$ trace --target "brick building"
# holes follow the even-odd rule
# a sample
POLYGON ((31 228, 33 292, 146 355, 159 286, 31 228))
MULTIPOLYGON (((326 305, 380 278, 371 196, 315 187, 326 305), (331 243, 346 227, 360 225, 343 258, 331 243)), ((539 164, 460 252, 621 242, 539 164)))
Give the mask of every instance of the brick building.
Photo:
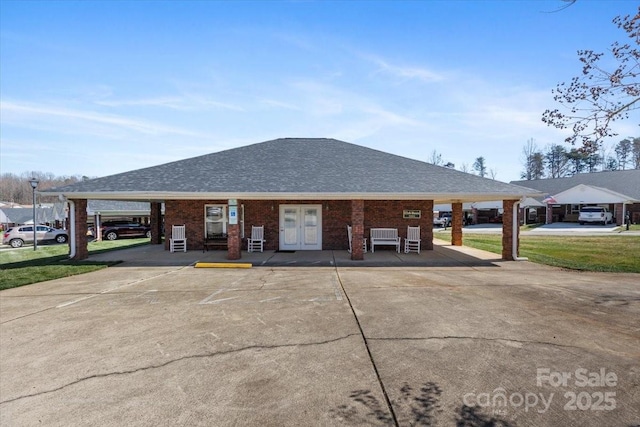
POLYGON ((517 229, 512 218, 522 197, 541 195, 534 190, 489 179, 332 139, 284 138, 82 182, 45 191, 66 197, 73 211, 71 249, 71 256, 79 259, 87 257, 86 240, 77 236, 85 236, 87 199, 140 201, 151 202, 152 243, 160 244, 162 223, 161 206, 164 202, 164 227, 168 235, 173 225, 186 225, 187 245, 189 250, 202 249, 207 238, 225 236, 229 259, 240 259, 244 240, 253 225, 264 225, 267 250, 339 250, 348 248, 346 225, 353 226, 353 259, 363 259, 362 240, 367 237, 371 228, 383 227, 396 228, 401 238, 406 236, 407 226, 421 226, 421 249, 433 249, 433 209, 435 203, 452 203, 452 245, 462 245, 462 202, 502 200, 504 207, 503 230, 503 259, 517 258, 517 229))

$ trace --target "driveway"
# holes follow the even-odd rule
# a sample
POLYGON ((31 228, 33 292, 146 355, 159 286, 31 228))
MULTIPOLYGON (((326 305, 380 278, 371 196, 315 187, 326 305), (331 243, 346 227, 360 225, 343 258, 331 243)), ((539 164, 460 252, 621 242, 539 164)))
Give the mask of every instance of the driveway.
POLYGON ((575 273, 525 262, 493 262, 471 266, 464 264, 428 267, 260 267, 249 269, 197 269, 187 265, 140 265, 124 263, 101 271, 0 292, 0 425, 220 425, 300 426, 305 425, 368 425, 631 426, 640 422, 640 274, 575 273))
MULTIPOLYGON (((525 231, 521 231, 520 235, 589 235, 594 236, 615 234, 616 235, 640 235, 633 231, 625 231, 624 227, 613 224, 602 225, 598 224, 589 224, 581 225, 577 223, 553 223, 544 225, 525 231)), ((486 234, 502 234, 502 224, 479 224, 477 225, 471 225, 463 227, 463 233, 486 234)), ((435 233, 449 230, 451 229, 434 228, 435 233)))
POLYGON ((567 234, 588 235, 603 235, 615 233, 624 230, 624 228, 615 224, 609 224, 605 225, 597 224, 587 224, 581 225, 577 223, 553 223, 551 224, 546 224, 528 231, 526 233, 531 235, 542 234, 551 234, 560 235, 567 234))

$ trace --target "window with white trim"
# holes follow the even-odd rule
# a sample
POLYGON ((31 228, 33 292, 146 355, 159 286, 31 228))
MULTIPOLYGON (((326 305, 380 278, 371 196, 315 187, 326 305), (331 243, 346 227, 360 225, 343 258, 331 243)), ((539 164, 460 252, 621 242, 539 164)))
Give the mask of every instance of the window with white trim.
MULTIPOLYGON (((205 228, 205 238, 209 239, 223 237, 221 236, 226 236, 228 223, 227 205, 205 205, 204 209, 205 221, 204 220, 205 228)), ((240 205, 240 217, 239 219, 241 238, 244 238, 244 205, 240 205)))
POLYGON ((204 209, 205 219, 205 238, 210 239, 226 236, 228 220, 227 215, 227 205, 205 205, 204 209))

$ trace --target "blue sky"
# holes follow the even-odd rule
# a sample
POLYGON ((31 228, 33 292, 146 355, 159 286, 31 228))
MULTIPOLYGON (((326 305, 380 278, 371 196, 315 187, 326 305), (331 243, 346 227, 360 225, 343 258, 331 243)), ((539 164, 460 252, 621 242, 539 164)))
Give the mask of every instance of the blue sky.
MULTIPOLYGON (((562 12, 546 13, 564 5, 558 0, 520 1, 261 1, 257 2, 189 1, 0 1, 0 172, 42 171, 62 175, 104 176, 281 137, 330 137, 425 161, 435 149, 459 168, 482 155, 501 181, 520 179, 522 146, 532 137, 539 146, 562 142, 566 134, 540 122, 544 109, 556 107, 550 90, 559 82, 567 81, 581 70, 576 54, 577 49, 603 50, 624 35, 610 22, 616 15, 636 13, 637 2, 580 0, 562 12)), ((638 136, 638 116, 616 125, 621 137, 638 136)))

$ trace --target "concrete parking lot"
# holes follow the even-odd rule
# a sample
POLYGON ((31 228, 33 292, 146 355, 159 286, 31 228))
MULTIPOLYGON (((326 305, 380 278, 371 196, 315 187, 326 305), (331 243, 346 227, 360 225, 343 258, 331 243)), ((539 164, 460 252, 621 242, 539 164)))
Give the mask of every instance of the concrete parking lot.
MULTIPOLYGON (((640 424, 640 275, 572 272, 525 262, 490 261, 492 255, 464 248, 462 261, 431 266, 355 267, 351 266, 301 267, 266 266, 249 269, 197 269, 190 266, 189 254, 175 254, 173 264, 143 257, 101 271, 0 292, 0 421, 2 425, 216 425, 300 426, 304 425, 629 426, 640 424), (474 265, 465 258, 473 254, 480 258, 474 265)), ((438 247, 433 257, 443 255, 438 247)))

